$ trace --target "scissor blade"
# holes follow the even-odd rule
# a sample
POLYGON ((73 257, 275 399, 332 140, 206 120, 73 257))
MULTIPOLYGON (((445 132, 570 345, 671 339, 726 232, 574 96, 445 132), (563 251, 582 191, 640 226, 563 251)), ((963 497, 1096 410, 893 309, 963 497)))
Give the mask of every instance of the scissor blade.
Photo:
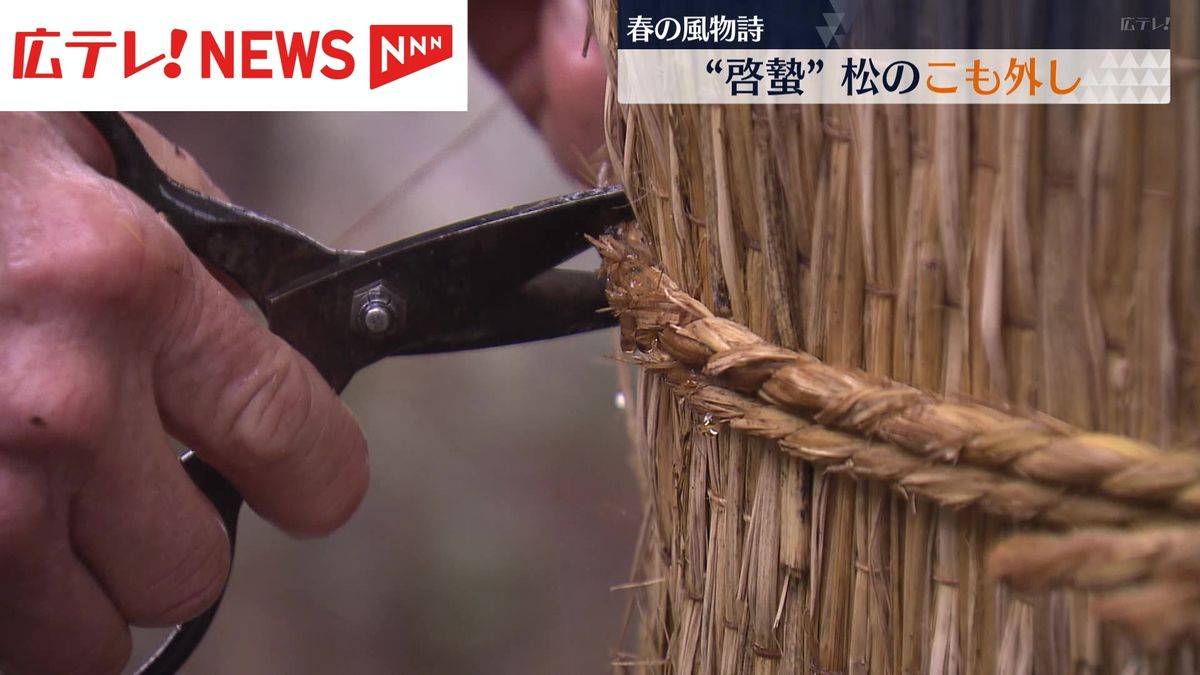
MULTIPOLYGON (((537 339, 579 331, 578 308, 586 306, 588 311, 605 306, 597 280, 589 287, 573 281, 551 293, 545 285, 522 309, 528 317, 538 308, 548 312, 524 334, 514 326, 497 325, 501 306, 531 280, 588 247, 585 235, 595 236, 633 216, 622 188, 616 187, 575 194, 492 214, 428 232, 355 257, 295 283, 269 299, 266 313, 271 328, 309 358, 336 388, 343 386, 357 370, 385 356, 464 349, 537 339), (363 298, 373 289, 381 289, 396 319, 383 333, 371 334, 362 326, 363 298), (556 306, 567 308, 556 314, 556 306)), ((565 283, 567 277, 551 275, 547 279, 565 283)))
POLYGON ((413 354, 436 353, 478 349, 549 339, 611 327, 617 324, 615 316, 608 312, 604 281, 593 273, 581 271, 552 269, 527 282, 515 292, 485 307, 477 319, 462 326, 458 330, 412 337, 397 354, 413 354))
POLYGON ((584 191, 495 212, 429 231, 373 250, 341 266, 346 273, 379 269, 389 273, 401 270, 416 270, 431 282, 451 276, 461 281, 469 279, 470 285, 452 284, 441 289, 435 284, 427 284, 427 295, 442 294, 445 300, 462 301, 479 290, 485 297, 510 290, 586 249, 588 245, 586 236, 597 236, 619 223, 632 219, 632 210, 622 186, 584 191))

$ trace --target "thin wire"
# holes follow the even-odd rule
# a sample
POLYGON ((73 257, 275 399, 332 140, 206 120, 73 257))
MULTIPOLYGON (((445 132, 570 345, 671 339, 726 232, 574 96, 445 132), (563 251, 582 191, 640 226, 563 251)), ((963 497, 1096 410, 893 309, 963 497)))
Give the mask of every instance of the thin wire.
POLYGON ((403 178, 350 226, 335 238, 335 244, 350 240, 361 228, 376 221, 390 210, 417 185, 431 173, 435 168, 460 149, 490 122, 503 109, 507 99, 500 96, 496 101, 478 115, 449 142, 438 149, 428 158, 403 178))

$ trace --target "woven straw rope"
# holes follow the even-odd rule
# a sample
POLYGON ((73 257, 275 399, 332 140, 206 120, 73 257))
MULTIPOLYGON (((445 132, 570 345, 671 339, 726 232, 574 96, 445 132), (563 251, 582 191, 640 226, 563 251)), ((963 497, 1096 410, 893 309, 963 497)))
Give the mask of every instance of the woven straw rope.
MULTIPOLYGON (((906 673, 995 675, 1200 672, 1196 583, 1187 579, 1189 542, 1200 540, 1188 517, 1188 459, 1179 473, 1133 470, 1145 450, 1166 457, 1200 444, 1200 308, 1194 290, 1200 281, 1200 79, 1196 65, 1200 3, 1174 4, 1171 106, 1101 106, 667 106, 618 104, 615 1, 593 0, 593 20, 611 74, 606 119, 614 179, 626 183, 654 256, 682 290, 733 325, 698 314, 691 335, 652 327, 654 308, 625 315, 626 333, 641 343, 639 397, 631 415, 647 512, 644 536, 631 572, 634 632, 623 631, 616 662, 633 673, 906 673), (776 346, 815 356, 823 362, 792 369, 830 394, 824 365, 856 367, 960 405, 966 395, 1018 410, 1015 435, 1048 427, 1048 437, 1113 455, 1060 476, 1021 474, 1016 455, 981 458, 963 436, 910 450, 856 424, 855 384, 892 419, 895 407, 921 406, 920 396, 875 399, 880 380, 855 378, 836 392, 844 406, 820 397, 797 409, 749 368, 703 369, 727 350, 730 364, 750 356, 774 378, 776 346), (1157 445, 1130 449, 1080 432, 1105 431, 1157 445), (1047 501, 1013 514, 1024 490, 1047 501), (1011 536, 1049 523, 1064 526, 1054 534, 1011 536), (690 366, 671 355, 702 348, 690 366), (1070 422, 1070 427, 1037 417, 1037 410, 1070 422)), ((1044 456, 1021 453, 1019 460, 1050 472, 1044 456)), ((1001 21, 1038 2, 1016 3, 1001 21)))
POLYGON ((776 442, 781 451, 809 462, 833 466, 854 477, 884 481, 898 491, 953 508, 976 506, 996 516, 1066 528, 1097 526, 1155 526, 1145 531, 1084 530, 1069 535, 1019 534, 1000 545, 991 557, 992 574, 1021 589, 1035 590, 1067 585, 1086 590, 1111 590, 1151 582, 1104 599, 1095 607, 1099 617, 1123 624, 1147 647, 1159 648, 1200 635, 1200 530, 1185 523, 1198 512, 1195 456, 1172 452, 1120 436, 1082 432, 1049 417, 1025 417, 976 402, 955 402, 854 369, 827 365, 810 355, 772 345, 742 325, 719 317, 686 293, 657 264, 638 227, 629 224, 618 233, 593 241, 602 258, 611 309, 621 318, 622 340, 642 366, 661 372, 670 389, 696 411, 711 416, 711 423, 776 442))

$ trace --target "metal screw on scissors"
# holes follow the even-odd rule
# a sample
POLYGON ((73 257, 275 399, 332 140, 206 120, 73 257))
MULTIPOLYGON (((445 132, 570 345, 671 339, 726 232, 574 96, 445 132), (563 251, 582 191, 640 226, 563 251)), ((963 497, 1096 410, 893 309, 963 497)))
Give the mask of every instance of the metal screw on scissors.
MULTIPOLYGON (((111 112, 83 113, 106 140, 116 161, 118 181, 162 214, 194 253, 235 280, 265 315, 269 328, 310 360, 335 391, 341 392, 357 371, 385 357, 475 349, 552 338, 615 325, 610 315, 600 312, 607 304, 601 279, 586 272, 559 270, 555 266, 587 248, 586 239, 633 217, 631 207, 621 186, 581 192, 475 218, 424 233, 366 252, 335 251, 279 222, 249 210, 206 197, 176 183, 158 168, 121 114, 111 112)), ((160 649, 137 671, 141 675, 176 673, 204 636, 219 606, 220 600, 201 616, 175 628, 160 649)), ((233 549, 242 498, 233 485, 190 451, 180 458, 189 476, 214 505, 226 526, 233 549)))
POLYGON ((380 335, 386 333, 390 327, 392 322, 392 313, 389 307, 376 301, 372 301, 363 311, 362 318, 364 324, 369 333, 376 335, 380 335))
POLYGON ((394 330, 400 330, 403 319, 404 304, 402 299, 383 283, 377 283, 357 291, 354 297, 355 319, 364 331, 373 336, 383 336, 394 330))

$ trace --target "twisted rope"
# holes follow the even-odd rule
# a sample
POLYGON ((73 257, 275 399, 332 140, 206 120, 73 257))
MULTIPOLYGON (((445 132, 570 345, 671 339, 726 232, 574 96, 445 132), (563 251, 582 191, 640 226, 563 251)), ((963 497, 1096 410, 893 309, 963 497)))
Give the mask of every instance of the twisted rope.
POLYGON ((1191 525, 1154 528, 1136 531, 1088 530, 1062 535, 1040 533, 1015 535, 998 544, 988 556, 988 574, 1019 590, 1036 591, 1065 586, 1096 592, 1098 596, 1091 609, 1099 619, 1117 623, 1128 629, 1142 645, 1152 650, 1163 650, 1185 639, 1200 640, 1200 534, 1200 528, 1191 525))
POLYGON ((1200 457, 1187 453, 1173 453, 1126 437, 1081 431, 1049 417, 1023 417, 977 402, 944 400, 916 388, 850 368, 828 365, 812 356, 770 344, 744 326, 719 317, 686 293, 658 267, 639 230, 632 227, 594 242, 603 260, 610 306, 620 318, 625 347, 640 347, 642 363, 652 367, 682 366, 690 376, 675 375, 672 382, 689 401, 746 432, 778 440, 784 450, 813 462, 837 463, 856 476, 876 478, 947 505, 978 504, 990 512, 1020 519, 1036 518, 1061 525, 1114 524, 1200 515, 1200 457))

